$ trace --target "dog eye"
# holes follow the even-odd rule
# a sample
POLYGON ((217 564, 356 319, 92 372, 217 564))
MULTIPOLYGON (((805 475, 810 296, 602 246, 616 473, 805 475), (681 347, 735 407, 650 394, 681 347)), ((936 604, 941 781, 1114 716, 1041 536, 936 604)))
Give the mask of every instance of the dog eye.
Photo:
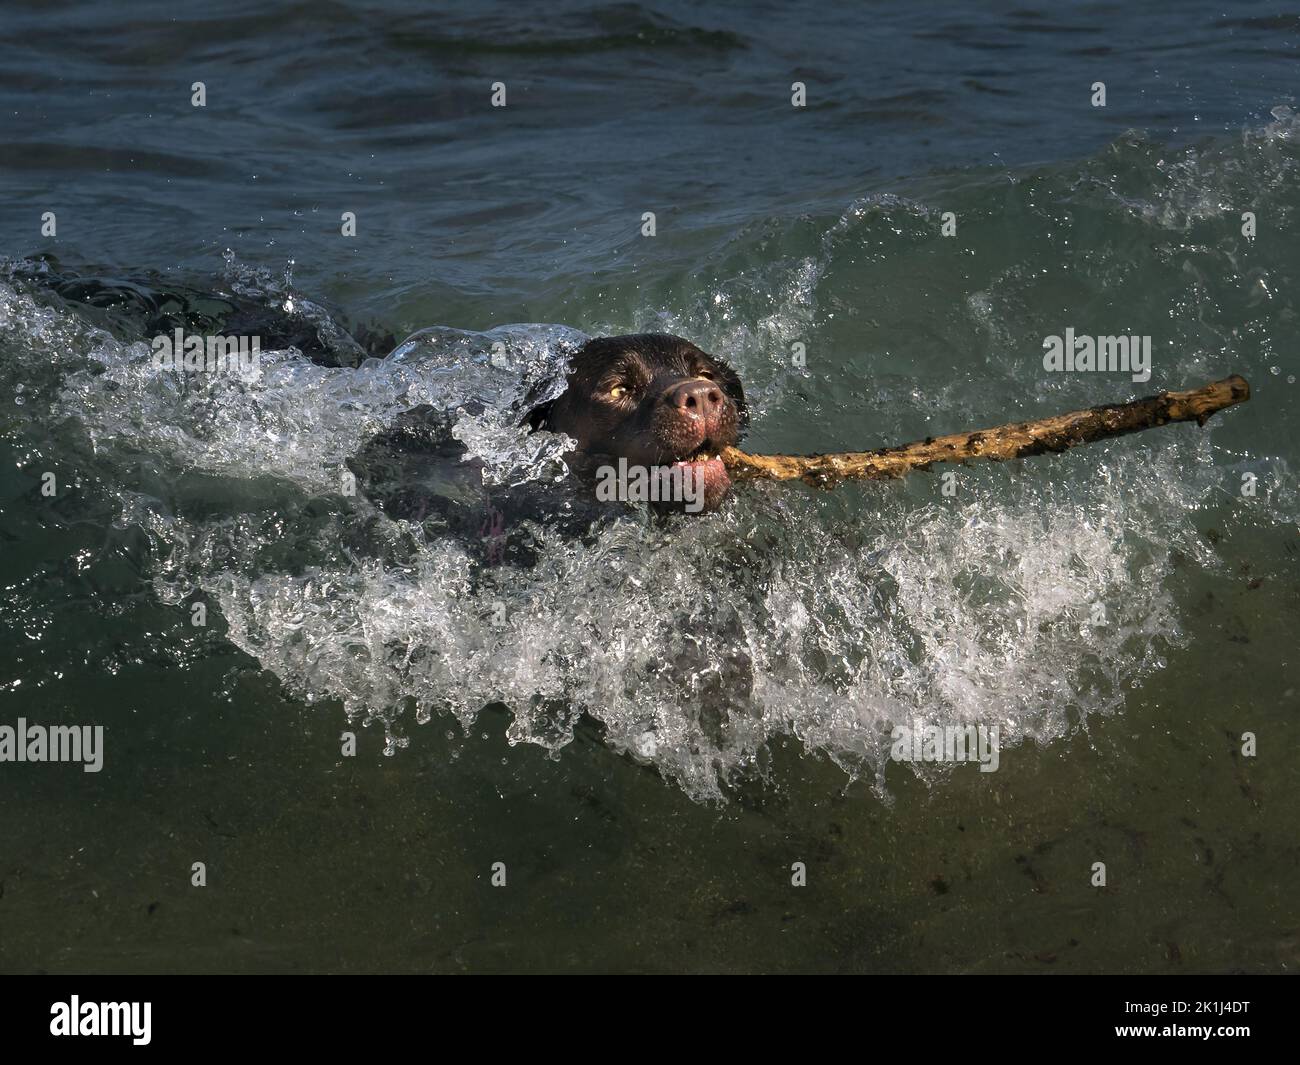
POLYGON ((714 373, 708 370, 701 370, 697 372, 696 376, 704 379, 712 381, 716 379, 714 373))
POLYGON ((619 399, 628 394, 629 390, 625 385, 616 385, 609 390, 608 394, 611 399, 619 399))

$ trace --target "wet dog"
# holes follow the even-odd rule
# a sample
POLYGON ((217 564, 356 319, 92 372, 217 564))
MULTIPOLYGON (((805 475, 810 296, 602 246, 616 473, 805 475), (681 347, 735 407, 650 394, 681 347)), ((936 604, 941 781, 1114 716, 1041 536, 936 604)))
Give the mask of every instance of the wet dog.
POLYGON ((691 511, 716 509, 732 485, 719 453, 737 443, 748 414, 739 377, 723 362, 682 338, 661 334, 641 334, 592 339, 573 358, 563 395, 528 412, 525 421, 533 428, 565 433, 577 441, 576 471, 584 478, 596 480, 603 499, 628 497, 609 490, 613 470, 620 471, 625 489, 628 475, 670 490, 655 493, 658 506, 691 511))
POLYGON ((655 513, 694 512, 718 508, 732 486, 718 452, 737 443, 748 417, 742 382, 725 363, 682 338, 657 333, 593 338, 572 355, 561 395, 544 403, 523 402, 519 423, 535 431, 562 432, 577 441, 576 452, 566 459, 573 476, 567 485, 535 482, 490 491, 482 484, 481 463, 466 456, 466 447, 453 436, 454 414, 423 405, 403 413, 347 461, 362 494, 387 516, 420 523, 431 534, 480 543, 487 559, 529 566, 533 556, 520 524, 535 520, 565 535, 582 535, 611 511, 611 504, 649 503, 655 513), (621 491, 635 480, 656 482, 665 490, 641 494, 621 491))
MULTIPOLYGON (((524 401, 519 420, 534 430, 568 434, 578 445, 569 465, 588 502, 649 503, 654 510, 695 512, 718 508, 732 484, 718 453, 737 443, 748 414, 739 377, 722 361, 682 338, 659 333, 593 338, 572 354, 564 390, 557 398, 536 405, 524 401)), ((64 270, 52 261, 31 261, 8 270, 9 279, 27 284, 104 328, 132 336, 170 335, 177 328, 191 334, 258 335, 262 350, 295 347, 314 362, 334 366, 358 366, 365 358, 383 357, 396 346, 394 338, 375 327, 350 334, 322 309, 299 299, 291 313, 285 300, 242 293, 233 285, 216 292, 150 276, 116 279, 64 270)), ((495 525, 497 507, 546 518, 556 493, 555 485, 527 485, 510 500, 483 490, 480 465, 466 458, 466 447, 452 435, 453 414, 425 406, 406 411, 348 462, 365 497, 391 516, 422 521, 431 516, 453 532, 471 524, 477 536, 485 513, 495 525)), ((565 504, 558 518, 566 525, 590 524, 590 508, 565 504)))

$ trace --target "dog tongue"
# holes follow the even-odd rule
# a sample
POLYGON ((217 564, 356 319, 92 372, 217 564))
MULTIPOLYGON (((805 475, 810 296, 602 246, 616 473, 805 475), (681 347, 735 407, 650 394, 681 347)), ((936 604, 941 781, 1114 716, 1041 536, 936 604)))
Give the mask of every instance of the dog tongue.
POLYGON ((731 482, 724 463, 719 458, 696 460, 684 460, 674 465, 693 468, 703 487, 707 503, 710 508, 717 505, 729 490, 731 482))

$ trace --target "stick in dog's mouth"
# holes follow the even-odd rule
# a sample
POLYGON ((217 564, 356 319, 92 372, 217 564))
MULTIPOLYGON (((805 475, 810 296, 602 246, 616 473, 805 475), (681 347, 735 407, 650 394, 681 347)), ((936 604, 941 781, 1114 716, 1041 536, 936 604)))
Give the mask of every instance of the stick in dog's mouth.
POLYGON ((707 443, 686 457, 674 460, 670 465, 679 466, 703 464, 723 460, 723 454, 724 448, 712 442, 707 443))
POLYGON ((733 447, 724 449, 721 457, 728 471, 738 478, 799 479, 817 487, 832 487, 842 479, 893 479, 940 462, 964 462, 975 458, 997 461, 1063 451, 1071 447, 1179 421, 1194 421, 1203 426, 1212 414, 1250 399, 1250 385, 1238 374, 1194 389, 1162 392, 1142 399, 964 433, 959 433, 866 452, 798 456, 750 454, 733 447))

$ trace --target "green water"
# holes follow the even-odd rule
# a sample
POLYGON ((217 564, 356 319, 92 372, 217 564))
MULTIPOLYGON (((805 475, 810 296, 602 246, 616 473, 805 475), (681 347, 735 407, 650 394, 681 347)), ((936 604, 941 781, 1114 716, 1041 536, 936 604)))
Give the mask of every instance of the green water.
POLYGON ((1300 961, 1291 878, 1296 862, 1294 769, 1272 752, 1295 749, 1295 675, 1273 617, 1295 622, 1295 586, 1250 589, 1238 578, 1202 584, 1194 609, 1194 646, 1129 702, 1126 714, 1094 723, 1086 736, 1005 756, 994 784, 970 771, 928 789, 904 772, 891 773, 892 805, 860 790, 845 795, 841 771, 785 742, 777 758, 783 788, 719 810, 698 807, 672 786, 589 743, 573 744, 558 763, 503 743, 499 716, 483 720, 491 738, 470 740, 458 757, 434 734, 418 753, 341 763, 333 729, 251 676, 239 686, 241 712, 207 694, 239 660, 211 658, 191 672, 182 705, 159 706, 172 672, 145 664, 63 695, 82 704, 154 707, 126 752, 110 732, 116 761, 108 786, 69 767, 29 767, 4 794, 10 843, 4 864, 5 969, 57 971, 741 971, 1148 972, 1292 970, 1300 961), (1261 758, 1241 759, 1238 736, 1249 725, 1261 738, 1261 758), (208 887, 188 885, 194 860, 208 862, 208 887), (807 887, 791 887, 791 863, 806 862, 807 887), (490 887, 491 865, 506 861, 507 886, 490 887), (1095 861, 1107 863, 1107 888, 1090 886, 1095 861), (199 721, 211 739, 200 748, 192 740, 199 721))
POLYGON ((687 6, 560 7, 545 26, 491 5, 452 5, 440 18, 394 1, 278 16, 239 6, 217 24, 161 6, 25 13, 7 25, 1 253, 26 266, 0 281, 0 722, 103 726, 105 767, 0 763, 0 971, 53 972, 329 971, 1288 972, 1300 965, 1296 639, 1300 573, 1295 334, 1300 125, 1291 113, 1295 24, 1252 2, 1231 16, 1196 2, 1172 15, 1102 6, 875 5, 873 19, 766 7, 745 24, 687 6), (675 331, 735 365, 756 413, 745 445, 759 452, 858 449, 1099 404, 1243 373, 1254 395, 1204 428, 1177 425, 1055 456, 817 492, 799 485, 744 486, 719 513, 665 527, 617 513, 580 538, 534 529, 535 565, 485 567, 480 547, 391 522, 338 489, 341 464, 401 410, 421 401, 466 407, 456 424, 502 480, 555 477, 563 442, 517 439, 504 412, 560 360, 574 332, 675 331), (153 370, 143 319, 56 301, 30 271, 36 254, 165 303, 172 288, 237 290, 273 311, 429 335, 380 364, 324 366, 290 350, 267 351, 257 381, 175 380, 153 370), (915 720, 1001 729, 998 771, 894 763, 890 728, 915 720), (1043 340, 1064 332, 1152 337, 1152 374, 1045 372, 1043 340), (204 61, 214 104, 197 117, 125 61, 145 52, 178 85, 204 61), (720 710, 709 692, 719 663, 744 654, 753 686, 720 710), (499 75, 524 106, 486 122, 469 101, 499 75), (807 115, 786 113, 795 75, 815 88, 807 115), (1101 75, 1113 89, 1104 111, 1075 90, 1101 75), (349 208, 362 218, 356 243, 341 244, 336 217, 349 208), (60 215, 57 239, 33 236, 44 209, 60 215), (639 236, 644 210, 658 211, 659 236, 639 236), (73 47, 88 27, 104 49, 73 47))

